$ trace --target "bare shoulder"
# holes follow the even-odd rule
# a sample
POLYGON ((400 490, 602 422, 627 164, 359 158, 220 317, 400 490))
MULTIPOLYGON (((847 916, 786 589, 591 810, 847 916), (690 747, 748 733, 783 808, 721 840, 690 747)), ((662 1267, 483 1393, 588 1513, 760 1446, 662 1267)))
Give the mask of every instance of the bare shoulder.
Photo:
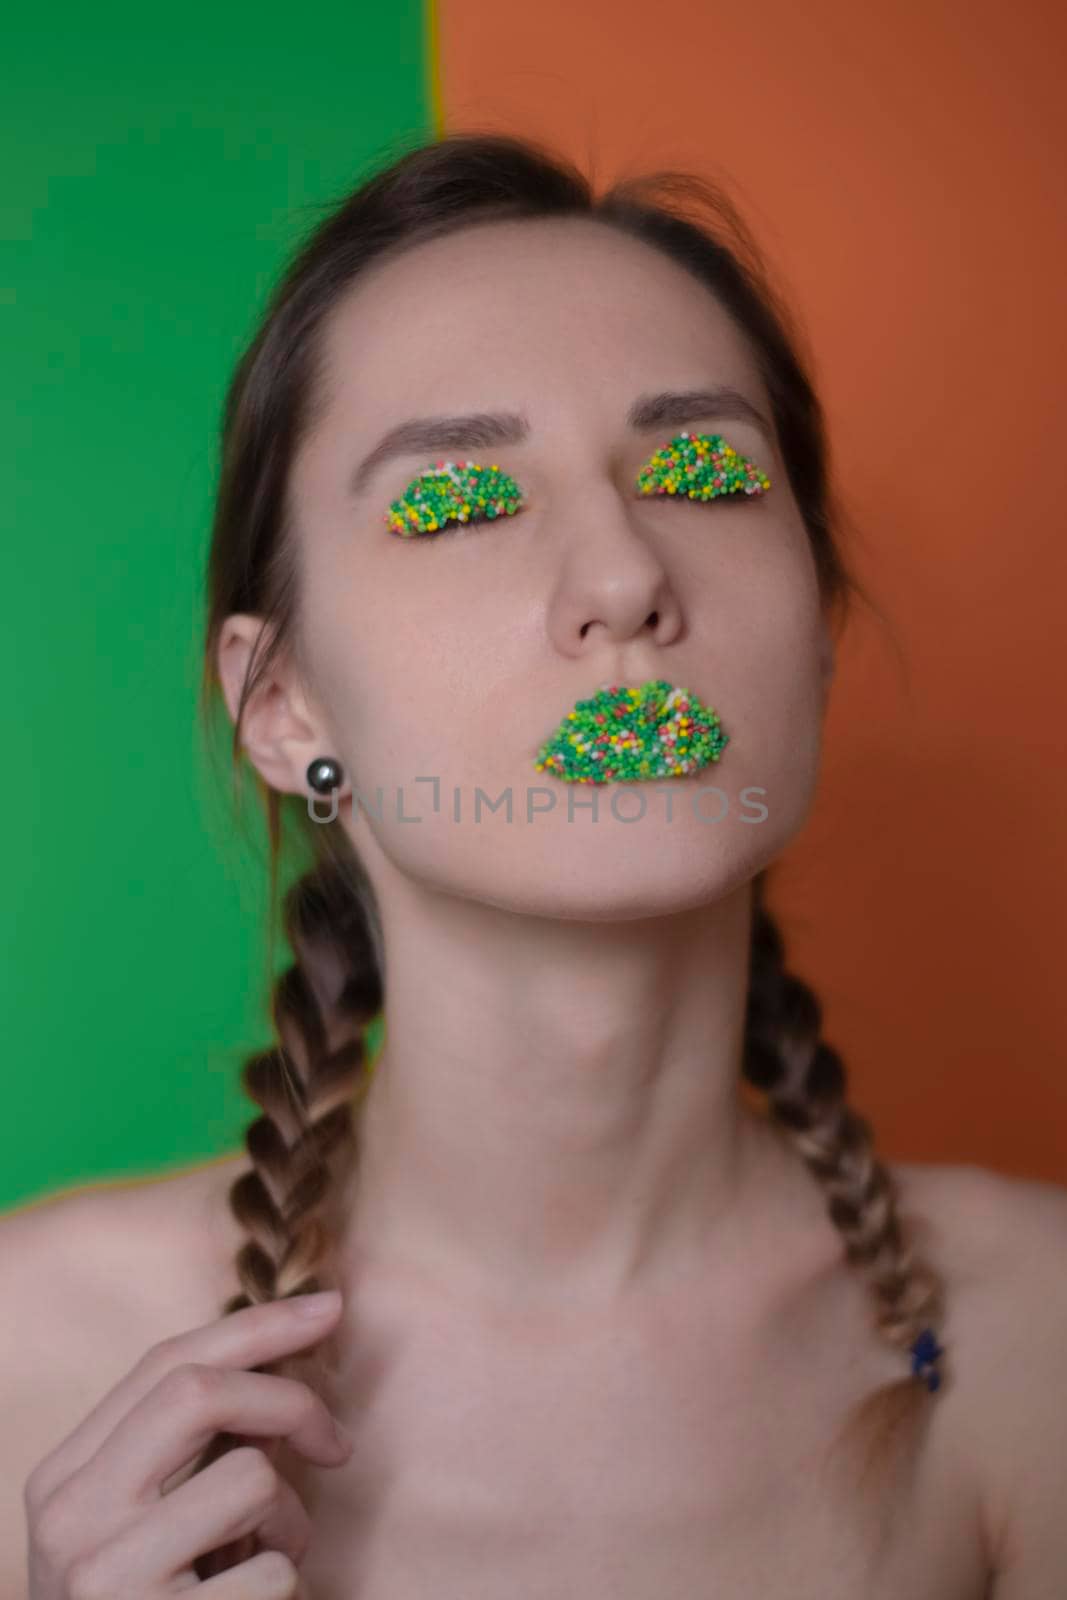
POLYGON ((94 1185, 50 1196, 0 1215, 0 1300, 8 1314, 0 1320, 0 1408, 6 1420, 0 1439, 0 1592, 21 1594, 25 1543, 23 1485, 35 1465, 62 1441, 155 1342, 215 1318, 235 1281, 227 1277, 224 1253, 231 1243, 225 1188, 242 1161, 230 1157, 175 1174, 94 1185))
POLYGON ((979 1166, 894 1165, 903 1213, 917 1217, 917 1240, 929 1245, 930 1260, 944 1275, 954 1303, 950 1319, 955 1334, 951 1356, 961 1399, 959 1419, 973 1461, 980 1463, 990 1546, 996 1566, 995 1600, 1048 1600, 1063 1593, 1067 1572, 1067 1482, 1063 1470, 1063 1440, 1067 1435, 1067 1187, 1052 1181, 1006 1174, 979 1166))
POLYGON ((961 1353, 974 1361, 1004 1363, 1022 1356, 1038 1333, 1027 1325, 1023 1310, 1043 1307, 1064 1352, 1062 1320, 1067 1313, 1067 1187, 1051 1181, 1009 1174, 976 1165, 890 1163, 898 1192, 900 1213, 909 1223, 918 1249, 944 1277, 949 1295, 957 1296, 962 1310, 953 1318, 960 1336, 961 1353))
MULTIPOLYGON (((937 1164, 901 1162, 888 1164, 897 1184, 902 1213, 913 1222, 917 1241, 955 1264, 954 1278, 961 1287, 969 1285, 973 1272, 985 1279, 989 1274, 1018 1270, 1024 1274, 1034 1259, 1030 1241, 1034 1229, 1039 1233, 1033 1245, 1057 1246, 1056 1234, 1067 1224, 1067 1188, 1053 1182, 1005 1173, 975 1164, 937 1164)), ((1057 1245, 1062 1249, 1062 1234, 1057 1245)))
POLYGON ((211 1310, 216 1289, 225 1295, 235 1286, 225 1275, 225 1254, 236 1241, 236 1224, 227 1205, 227 1187, 248 1158, 229 1156, 176 1171, 96 1183, 53 1195, 0 1215, 0 1272, 7 1284, 23 1275, 33 1283, 34 1315, 50 1348, 49 1330, 60 1340, 69 1324, 72 1297, 92 1327, 135 1322, 139 1329, 186 1318, 192 1327, 200 1310, 211 1310))

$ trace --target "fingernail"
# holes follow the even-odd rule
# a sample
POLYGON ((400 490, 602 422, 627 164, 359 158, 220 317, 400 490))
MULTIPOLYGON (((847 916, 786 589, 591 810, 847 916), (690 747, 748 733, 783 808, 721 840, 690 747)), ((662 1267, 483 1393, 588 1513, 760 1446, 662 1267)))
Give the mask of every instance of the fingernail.
POLYGON ((339 1289, 331 1290, 293 1297, 292 1302, 295 1313, 300 1316, 309 1317, 322 1316, 338 1307, 341 1298, 339 1289))

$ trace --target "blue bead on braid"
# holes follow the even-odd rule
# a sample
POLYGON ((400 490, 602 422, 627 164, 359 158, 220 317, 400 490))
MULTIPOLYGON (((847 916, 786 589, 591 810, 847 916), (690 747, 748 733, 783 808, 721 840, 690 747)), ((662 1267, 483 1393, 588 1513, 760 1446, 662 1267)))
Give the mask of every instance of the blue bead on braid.
POLYGON ((923 1379, 932 1393, 940 1386, 941 1375, 933 1365, 944 1352, 938 1344, 933 1331, 930 1327, 925 1327, 910 1348, 912 1359, 911 1369, 913 1374, 923 1379))

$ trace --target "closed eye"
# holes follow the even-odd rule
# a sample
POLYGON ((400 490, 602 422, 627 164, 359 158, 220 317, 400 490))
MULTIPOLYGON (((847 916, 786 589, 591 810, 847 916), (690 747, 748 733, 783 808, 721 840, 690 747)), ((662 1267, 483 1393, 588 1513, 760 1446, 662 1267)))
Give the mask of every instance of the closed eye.
MULTIPOLYGON (((440 461, 414 478, 398 501, 392 502, 384 520, 392 534, 426 544, 459 532, 463 527, 513 516, 525 502, 523 491, 513 478, 494 464, 487 468, 477 463, 440 461)), ((738 452, 721 435, 680 433, 656 450, 636 476, 635 485, 639 496, 689 504, 704 503, 727 497, 736 502, 758 498, 770 488, 770 480, 754 461, 738 452)))
POLYGON ((636 486, 641 496, 702 503, 725 497, 747 500, 758 497, 770 489, 770 480, 756 463, 738 452, 719 434, 690 434, 682 431, 658 449, 637 474, 636 486))
POLYGON ((399 500, 392 502, 385 518, 387 527, 397 536, 424 542, 433 542, 465 525, 512 516, 523 502, 523 492, 514 479, 495 464, 487 468, 473 462, 457 463, 442 461, 416 476, 399 500))

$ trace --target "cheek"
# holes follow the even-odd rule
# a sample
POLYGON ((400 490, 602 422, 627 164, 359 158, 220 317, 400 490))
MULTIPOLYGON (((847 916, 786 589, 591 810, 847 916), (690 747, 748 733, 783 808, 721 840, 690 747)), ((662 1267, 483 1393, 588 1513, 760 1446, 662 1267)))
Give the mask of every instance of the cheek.
MULTIPOLYGON (((729 632, 734 659, 723 667, 722 719, 733 740, 734 769, 746 782, 765 783, 784 805, 787 795, 806 793, 814 782, 819 759, 824 702, 822 672, 822 609, 808 537, 801 526, 780 528, 749 547, 732 591, 733 624, 729 632), (727 685, 731 704, 726 706, 727 685)), ((710 654, 720 654, 713 637, 710 654)))
MULTIPOLYGON (((787 667, 803 674, 810 658, 817 669, 822 609, 810 541, 796 511, 780 520, 769 517, 741 530, 746 537, 733 544, 721 564, 719 580, 723 586, 729 618, 729 635, 740 658, 754 671, 769 670, 777 678, 788 676, 787 667)), ((714 604, 709 609, 714 616, 717 608, 714 604)))
MULTIPOLYGON (((389 560, 336 560, 307 576, 304 593, 313 626, 304 630, 318 691, 339 753, 355 783, 372 793, 380 783, 388 793, 400 784, 407 790, 418 775, 434 775, 443 783, 470 782, 469 765, 493 780, 509 742, 491 731, 506 726, 515 709, 511 701, 501 705, 501 680, 523 682, 514 601, 494 592, 492 583, 471 581, 469 564, 456 549, 389 549, 389 560)), ((514 596, 514 575, 499 573, 498 586, 514 596)), ((420 812, 423 789, 416 789, 410 809, 420 812)))
POLYGON ((796 573, 797 582, 769 593, 759 619, 759 626, 751 642, 750 676, 762 695, 766 722, 775 728, 778 741, 796 755, 809 746, 821 720, 822 707, 821 676, 821 617, 817 594, 803 582, 803 573, 796 573))
POLYGON ((315 691, 337 740, 347 745, 350 753, 377 739, 377 726, 386 724, 393 712, 389 697, 403 687, 403 673, 396 668, 403 657, 403 623, 387 628, 381 609, 367 603, 374 586, 360 574, 358 578, 334 571, 305 582, 304 603, 308 620, 302 627, 305 654, 309 657, 315 691))
POLYGON ((400 794, 404 816, 424 818, 421 828, 405 827, 397 836, 411 844, 410 835, 431 833, 433 779, 448 793, 455 783, 469 782, 468 762, 484 765, 479 738, 485 719, 479 712, 469 652, 457 648, 454 630, 447 638, 436 621, 437 632, 427 641, 409 614, 387 619, 383 616, 368 617, 360 626, 333 627, 321 668, 323 690, 338 746, 353 784, 374 803, 379 786, 383 792, 388 815, 393 818, 400 794))

